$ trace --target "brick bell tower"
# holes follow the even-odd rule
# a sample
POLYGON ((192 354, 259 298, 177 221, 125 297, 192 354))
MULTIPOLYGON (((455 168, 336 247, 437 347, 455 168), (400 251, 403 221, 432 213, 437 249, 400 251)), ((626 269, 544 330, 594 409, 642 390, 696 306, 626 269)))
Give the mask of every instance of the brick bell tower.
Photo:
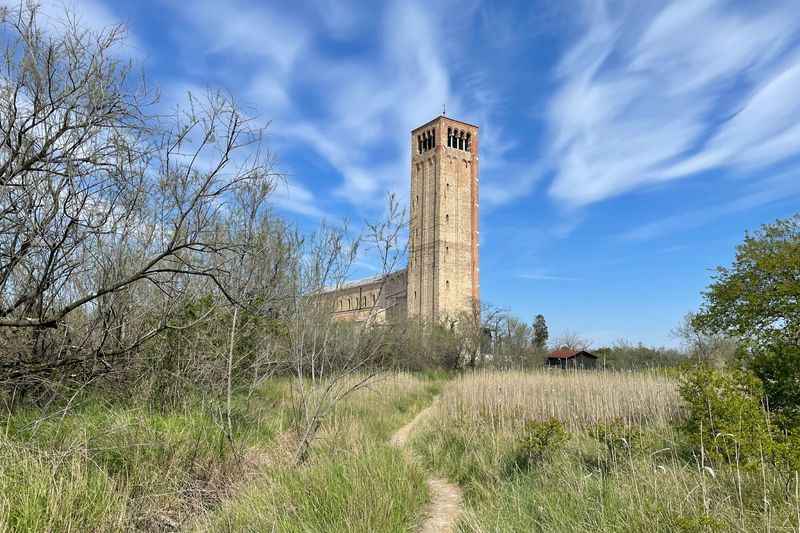
POLYGON ((442 115, 411 131, 411 182, 409 244, 409 261, 407 273, 407 298, 408 316, 428 320, 456 319, 459 314, 470 310, 473 301, 479 301, 478 162, 478 127, 442 115))

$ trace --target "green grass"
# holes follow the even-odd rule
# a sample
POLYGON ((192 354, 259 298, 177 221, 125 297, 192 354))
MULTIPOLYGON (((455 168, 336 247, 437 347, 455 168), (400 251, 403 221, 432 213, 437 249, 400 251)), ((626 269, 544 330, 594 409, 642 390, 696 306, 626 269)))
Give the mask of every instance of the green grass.
POLYGON ((368 532, 379 531, 392 532, 413 531, 419 510, 427 500, 424 473, 406 463, 399 452, 384 445, 367 446, 355 453, 342 453, 322 458, 300 468, 282 468, 252 484, 214 518, 209 531, 271 531, 368 532))
POLYGON ((218 404, 189 400, 183 407, 165 412, 152 409, 146 405, 111 403, 99 397, 88 396, 65 414, 57 412, 47 414, 33 409, 21 410, 8 417, 0 437, 0 524, 5 529, 18 531, 166 529, 180 523, 200 509, 216 504, 241 467, 241 458, 246 448, 255 444, 266 447, 280 428, 280 417, 255 410, 247 411, 244 399, 238 403, 234 416, 236 430, 232 442, 226 436, 218 404))
POLYGON ((306 464, 298 466, 293 461, 297 438, 290 425, 295 416, 290 380, 273 380, 254 391, 237 393, 233 400, 233 440, 225 436, 224 402, 187 397, 183 406, 161 411, 137 402, 122 403, 89 394, 66 411, 21 410, 7 417, 0 429, 0 531, 120 531, 143 530, 356 532, 416 530, 428 497, 425 481, 429 469, 463 486, 466 510, 459 524, 460 531, 644 531, 797 531, 800 527, 800 480, 765 463, 761 471, 724 464, 703 465, 669 416, 679 416, 678 401, 661 378, 596 374, 571 378, 565 374, 478 373, 445 381, 395 373, 346 398, 324 419, 306 464), (569 439, 520 461, 520 451, 540 441, 531 437, 535 421, 564 413, 569 439), (436 410, 412 436, 412 444, 422 463, 408 462, 401 452, 387 444, 389 436, 440 394, 436 410))
MULTIPOLYGON (((800 526, 800 489, 793 474, 787 476, 766 463, 763 471, 746 471, 729 464, 716 464, 704 469, 681 433, 664 419, 643 423, 586 422, 584 426, 572 426, 567 443, 547 449, 543 458, 523 471, 513 466, 523 440, 525 421, 515 416, 519 405, 500 402, 483 414, 462 411, 462 401, 452 401, 453 390, 446 390, 435 415, 418 431, 411 444, 427 466, 464 487, 466 511, 459 524, 459 531, 537 531, 548 532, 605 531, 623 532, 634 531, 797 531, 800 526)), ((590 405, 581 416, 586 421, 593 419, 590 405)), ((459 383, 459 396, 471 384, 459 383)), ((555 393, 563 395, 570 393, 559 389, 555 393)), ((536 413, 526 411, 528 418, 536 413)))
POLYGON ((413 531, 419 519, 421 509, 428 499, 424 472, 404 459, 400 451, 387 445, 390 435, 430 403, 441 387, 441 382, 415 379, 404 374, 376 383, 341 402, 324 422, 319 437, 314 443, 310 462, 300 467, 284 464, 275 465, 269 474, 255 480, 241 493, 227 502, 208 520, 209 525, 197 527, 214 531, 258 531, 262 530, 340 532, 413 531))
POLYGON ((296 437, 290 424, 294 417, 291 379, 274 379, 255 390, 235 393, 232 404, 233 438, 228 438, 225 402, 198 397, 185 397, 181 406, 157 409, 147 402, 110 400, 95 393, 76 398, 67 410, 21 409, 6 417, 0 427, 0 531, 159 531, 181 529, 211 530, 412 531, 427 497, 424 473, 404 460, 400 452, 386 444, 390 434, 428 404, 441 387, 441 380, 418 379, 407 374, 391 374, 340 402, 324 421, 307 463, 299 467, 292 462, 296 437))

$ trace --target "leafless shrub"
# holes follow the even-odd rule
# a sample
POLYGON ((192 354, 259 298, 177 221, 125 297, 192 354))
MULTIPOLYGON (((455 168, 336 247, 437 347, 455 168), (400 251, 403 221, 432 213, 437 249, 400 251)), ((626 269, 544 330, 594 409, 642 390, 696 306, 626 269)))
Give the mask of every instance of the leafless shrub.
MULTIPOLYGON (((269 152, 262 147, 262 130, 243 115, 227 95, 211 92, 168 117, 151 113, 155 95, 114 52, 124 33, 120 26, 97 33, 84 30, 67 17, 62 33, 51 35, 42 30, 35 4, 8 11, 2 21, 3 51, 0 79, 0 259, 0 333, 7 349, 0 363, 0 383, 16 397, 67 381, 86 381, 117 368, 117 361, 166 331, 181 331, 193 322, 174 322, 189 299, 212 293, 216 303, 245 306, 253 303, 253 296, 273 279, 256 264, 263 256, 257 246, 264 203, 276 178, 269 152)), ((267 264, 282 267, 280 259, 267 264)))
POLYGON ((370 383, 381 371, 392 328, 386 324, 379 308, 373 307, 363 321, 346 323, 336 321, 333 314, 334 306, 331 289, 340 288, 347 276, 361 246, 371 250, 381 263, 379 293, 383 292, 390 274, 396 270, 405 254, 399 240, 406 223, 405 211, 399 207, 394 197, 390 195, 385 219, 378 223, 368 224, 364 235, 348 241, 346 229, 326 226, 307 240, 304 260, 299 262, 294 278, 298 284, 288 317, 289 358, 293 362, 296 380, 294 392, 297 429, 300 437, 295 460, 299 463, 305 461, 312 443, 324 419, 339 401, 370 383))

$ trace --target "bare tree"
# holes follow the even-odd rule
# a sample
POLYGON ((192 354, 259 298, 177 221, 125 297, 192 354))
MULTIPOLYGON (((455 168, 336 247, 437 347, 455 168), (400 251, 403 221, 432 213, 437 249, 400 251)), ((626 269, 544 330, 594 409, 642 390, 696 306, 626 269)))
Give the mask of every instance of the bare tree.
POLYGON ((592 343, 589 339, 584 338, 575 332, 567 330, 562 333, 551 342, 554 349, 564 349, 577 351, 589 349, 592 343))
POLYGON ((289 320, 290 356, 294 362, 296 379, 294 388, 299 440, 295 458, 297 463, 304 463, 323 421, 339 401, 370 384, 380 372, 384 348, 390 331, 378 314, 384 311, 373 306, 361 322, 337 322, 333 316, 335 291, 344 283, 361 246, 372 252, 380 262, 379 291, 381 295, 405 254, 405 245, 399 245, 406 222, 405 211, 400 208, 393 195, 390 194, 386 216, 379 223, 367 223, 364 235, 350 241, 346 238, 346 229, 338 229, 325 226, 307 241, 306 260, 299 264, 296 276, 299 285, 289 320))
POLYGON ((36 5, 23 5, 20 9, 7 11, 2 21, 3 53, 0 87, 0 267, 0 335, 14 346, 12 355, 1 362, 4 382, 17 384, 51 374, 55 369, 90 365, 94 372, 109 367, 115 358, 124 355, 165 330, 186 327, 169 321, 174 311, 199 283, 211 287, 230 304, 240 303, 229 285, 231 261, 242 256, 242 239, 233 239, 220 229, 247 189, 259 192, 248 196, 250 213, 257 213, 276 179, 269 153, 262 148, 262 130, 245 117, 226 94, 212 92, 200 99, 190 98, 188 107, 165 117, 149 113, 156 96, 114 52, 125 32, 118 26, 97 33, 82 29, 67 15, 64 31, 51 36, 42 30, 36 5))
POLYGON ((679 340, 688 354, 699 362, 706 362, 718 366, 722 366, 734 357, 739 344, 735 339, 723 335, 703 333, 693 326, 695 315, 692 313, 687 313, 680 324, 672 330, 672 336, 679 340))
POLYGON ((464 359, 463 364, 470 368, 474 368, 485 361, 488 345, 496 338, 506 315, 506 311, 474 299, 470 304, 469 310, 460 314, 455 325, 462 339, 462 347, 461 351, 464 359))

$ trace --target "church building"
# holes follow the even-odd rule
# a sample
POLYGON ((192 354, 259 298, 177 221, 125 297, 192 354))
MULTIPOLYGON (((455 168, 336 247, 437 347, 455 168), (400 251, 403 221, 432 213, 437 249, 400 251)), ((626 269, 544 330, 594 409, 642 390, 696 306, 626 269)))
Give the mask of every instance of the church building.
POLYGON ((472 302, 479 302, 479 229, 478 126, 459 121, 442 115, 414 129, 411 133, 410 207, 408 261, 406 268, 385 275, 349 283, 330 293, 336 320, 364 320, 371 317, 376 321, 393 322, 409 317, 432 321, 457 318, 460 313, 471 311, 472 302))

